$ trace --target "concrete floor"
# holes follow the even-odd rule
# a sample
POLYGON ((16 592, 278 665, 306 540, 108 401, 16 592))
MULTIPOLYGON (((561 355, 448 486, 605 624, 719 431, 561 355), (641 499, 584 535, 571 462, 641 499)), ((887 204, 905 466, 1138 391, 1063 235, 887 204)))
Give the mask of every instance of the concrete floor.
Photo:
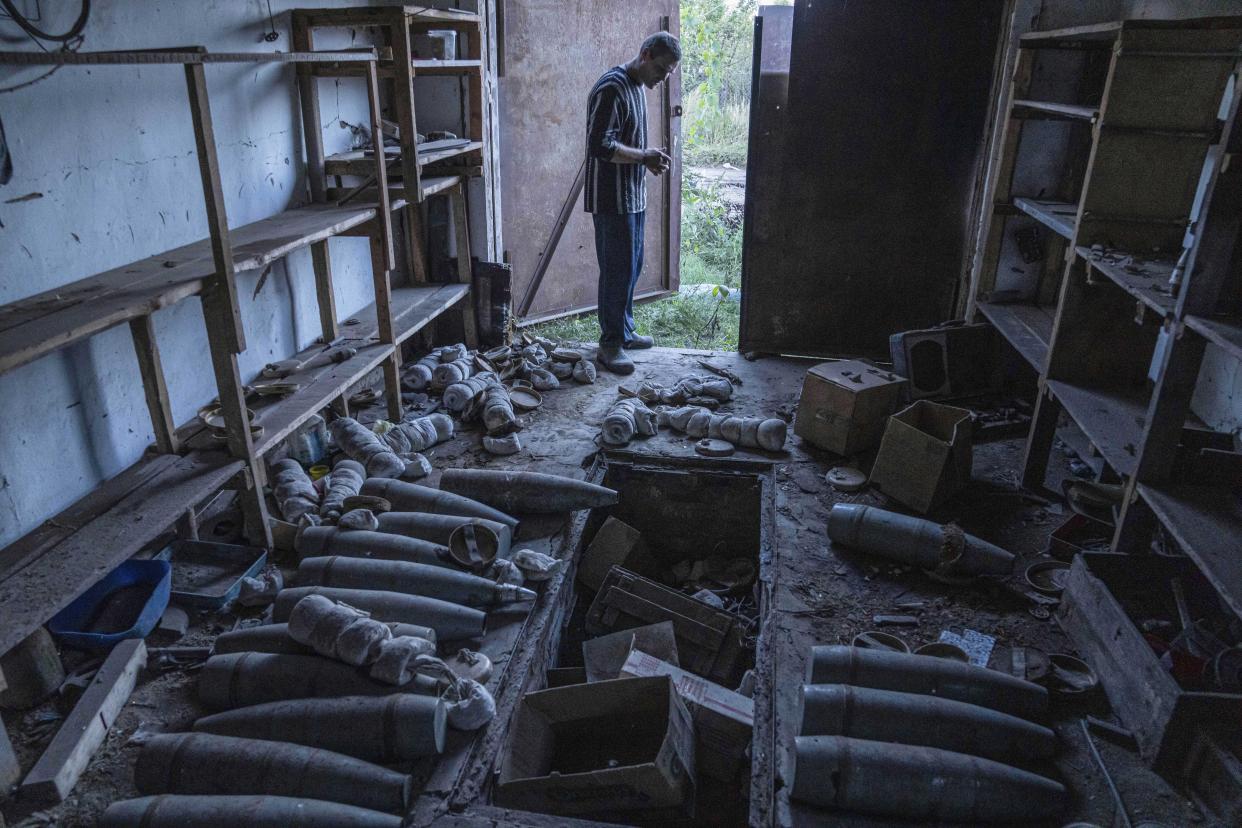
MULTIPOLYGON (((772 599, 763 629, 772 649, 775 668, 770 681, 762 681, 758 707, 774 710, 776 794, 771 808, 752 808, 752 819, 762 824, 890 825, 792 806, 787 797, 795 706, 811 645, 849 642, 856 633, 873 627, 872 615, 894 611, 898 603, 923 600, 918 626, 900 631, 911 647, 938 639, 941 629, 974 630, 996 637, 997 650, 1021 644, 1055 652, 1072 651, 1054 621, 1032 618, 1025 605, 997 588, 943 585, 917 572, 830 547, 823 528, 832 503, 844 501, 887 505, 884 496, 872 491, 843 496, 824 483, 823 474, 841 459, 803 445, 791 432, 784 454, 740 451, 736 457, 773 462, 777 476, 777 533, 773 566, 768 569, 772 599)), ((10 802, 0 810, 14 825, 89 825, 111 800, 133 796, 132 767, 142 732, 185 729, 200 712, 194 699, 195 672, 179 669, 153 677, 148 673, 67 803, 29 817, 29 809, 10 802)), ((567 385, 546 394, 543 407, 523 417, 522 453, 499 459, 481 449, 479 430, 466 430, 427 454, 436 468, 480 466, 521 469, 582 476, 595 460, 599 425, 623 380, 603 373, 594 386, 567 385)), ((1023 440, 1014 439, 976 446, 973 484, 934 515, 1005 547, 1024 559, 1038 556, 1060 519, 1059 510, 1021 495, 1015 487, 1023 440)), ((736 371, 744 380, 727 410, 747 416, 791 416, 809 360, 773 359, 747 362, 736 354, 659 349, 633 353, 639 370, 624 383, 635 386, 645 379, 667 384, 698 370, 697 360, 707 359, 736 371)), ((1134 822, 1153 821, 1167 826, 1211 823, 1128 751, 1096 739, 1134 822)), ((1083 743, 1077 722, 1084 710, 1065 706, 1056 711, 1056 726, 1064 749, 1056 765, 1073 798, 1061 824, 1081 820, 1109 826, 1113 818, 1113 802, 1083 743)), ((49 737, 34 735, 51 706, 4 717, 25 765, 32 761, 49 737)), ((629 445, 633 453, 667 456, 694 456, 693 441, 665 430, 629 445)), ((231 623, 231 618, 202 617, 181 644, 207 643, 231 623)), ((560 548, 565 529, 557 525, 521 545, 552 550, 560 548)), ((468 734, 456 734, 448 752, 463 757, 468 734)), ((494 646, 511 647, 521 626, 517 622, 494 646)), ((432 771, 427 797, 444 795, 432 771)), ((382 407, 357 413, 361 420, 382 416, 382 407)), ((496 650, 497 674, 503 672, 506 654, 496 650)))

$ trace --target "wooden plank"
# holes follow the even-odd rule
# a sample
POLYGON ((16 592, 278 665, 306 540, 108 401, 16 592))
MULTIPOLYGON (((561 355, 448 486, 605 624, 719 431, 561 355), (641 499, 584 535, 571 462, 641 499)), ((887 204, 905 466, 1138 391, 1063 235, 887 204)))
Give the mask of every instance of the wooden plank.
POLYGON ((374 176, 378 201, 377 210, 377 222, 379 229, 379 240, 383 254, 382 261, 387 280, 387 272, 395 268, 395 254, 393 246, 392 218, 382 126, 382 117, 379 96, 379 86, 374 64, 367 64, 367 94, 374 159, 374 176))
MULTIPOLYGON (((28 297, 0 308, 0 373, 6 372, 68 345, 200 293, 215 270, 210 243, 202 240, 28 297)), ((347 231, 375 217, 375 207, 314 205, 282 213, 235 229, 230 233, 235 271, 262 267, 295 250, 347 231)))
POLYGON ((980 301, 975 306, 1037 372, 1042 371, 1047 356, 1048 346, 1052 331, 1052 314, 1042 307, 1025 304, 997 304, 980 301))
POLYGON ((471 300, 461 308, 461 314, 465 344, 472 349, 478 346, 478 339, 475 308, 472 286, 473 282, 473 267, 470 249, 470 241, 465 182, 453 189, 449 196, 451 200, 454 226, 458 283, 466 285, 471 292, 471 300))
POLYGON ((584 159, 567 196, 553 224, 546 244, 540 251, 531 279, 527 286, 517 311, 519 319, 528 313, 541 285, 564 231, 585 186, 586 164, 584 159))
POLYGON ((315 276, 317 300, 323 341, 328 344, 336 339, 339 331, 331 264, 330 251, 326 240, 311 244, 312 263, 315 276))
MULTIPOLYGON (((474 59, 472 60, 416 60, 412 61, 415 77, 426 76, 442 76, 465 75, 475 80, 481 75, 483 66, 481 60, 474 59)), ((471 131, 471 135, 477 134, 471 131)))
POLYGON ((38 52, 28 51, 0 51, 0 65, 52 65, 56 66, 107 65, 137 65, 160 64, 200 65, 205 63, 350 63, 373 62, 376 58, 371 50, 351 50, 336 52, 231 52, 209 53, 202 47, 186 47, 182 49, 169 49, 91 52, 79 51, 38 52))
POLYGON ((1171 714, 1178 692, 1173 679, 1161 666, 1112 593, 1088 568, 1085 556, 1078 555, 1073 563, 1057 618, 1058 623, 1083 656, 1104 679, 1102 683, 1123 724, 1135 733, 1144 757, 1149 759, 1155 754, 1164 725, 1171 714))
MULTIPOLYGON (((327 175, 338 175, 367 176, 373 173, 373 162, 362 150, 352 150, 328 156, 325 161, 325 171, 327 175)), ((480 151, 483 147, 482 142, 474 141, 464 145, 436 148, 428 146, 427 150, 420 150, 417 159, 419 168, 480 151)), ((385 151, 387 159, 391 161, 402 155, 399 148, 387 147, 385 151)), ((402 168, 404 176, 404 160, 402 168)))
MULTIPOLYGON (((306 172, 313 202, 323 202, 325 185, 324 162, 324 152, 321 114, 318 96, 317 81, 307 65, 297 65, 297 76, 306 160, 306 172)), ((304 12, 295 10, 292 14, 292 37, 294 48, 303 51, 313 51, 314 35, 308 23, 304 12)))
POLYGON ((402 24, 394 27, 390 34, 394 54, 400 59, 394 60, 393 99, 401 136, 400 154, 402 169, 402 181, 407 202, 412 205, 421 203, 424 197, 420 181, 420 160, 417 150, 417 123, 413 81, 414 75, 411 59, 413 52, 410 28, 402 19, 402 24))
MULTIPOLYGON (((978 243, 972 259, 971 286, 967 303, 967 318, 973 318, 973 304, 981 294, 991 293, 995 286, 997 269, 1005 237, 1007 218, 996 211, 985 211, 978 243)), ((1011 197, 1013 181, 1023 128, 1022 120, 998 117, 1000 133, 989 169, 988 187, 982 200, 982 204, 1007 205, 1011 197)), ((1030 52, 1019 51, 1013 58, 1013 69, 1006 96, 992 108, 994 113, 1004 111, 1010 100, 1026 95, 1031 83, 1033 58, 1030 52)), ((1016 8, 1011 18, 1011 24, 1018 20, 1016 8)))
MULTIPOLYGON (((450 176, 423 177, 422 181, 425 197, 445 193, 462 180, 462 176, 453 175, 450 176)), ((406 206, 404 199, 404 189, 401 185, 389 182, 389 191, 393 212, 406 206)), ((375 202, 378 194, 375 187, 369 187, 358 192, 355 198, 358 203, 370 204, 375 202)), ((326 194, 329 201, 337 201, 355 188, 334 187, 327 189, 326 194)))
POLYGON ((175 462, 176 458, 168 455, 148 454, 113 478, 0 551, 0 582, 65 540, 96 518, 114 507, 131 493, 168 470, 175 462))
POLYGON ((1191 329, 1230 354, 1234 359, 1242 360, 1242 325, 1238 320, 1229 318, 1212 318, 1190 315, 1186 319, 1187 326, 1191 329))
POLYGON ((1096 255, 1088 248, 1080 246, 1075 249, 1075 253, 1087 262, 1090 267, 1104 275, 1123 289, 1162 316, 1171 314, 1176 301, 1168 285, 1175 262, 1150 259, 1112 251, 1103 256, 1096 255))
MULTIPOLYGON (((240 313, 228 223, 223 194, 204 69, 201 64, 185 65, 187 90, 194 130, 199 168, 209 230, 214 270, 203 289, 204 314, 209 329, 232 354, 239 354, 246 349, 245 333, 240 313)), ((245 419, 239 415, 236 423, 228 423, 229 427, 245 431, 245 419)), ((230 401, 222 399, 226 420, 229 416, 230 401)))
POLYGON ((498 76, 501 70, 498 58, 498 44, 502 42, 503 32, 497 21, 499 12, 497 0, 483 0, 484 5, 481 9, 480 52, 485 64, 484 81, 484 130, 481 173, 484 180, 485 208, 485 232, 487 239, 486 259, 491 262, 499 262, 503 259, 502 214, 499 148, 500 144, 499 129, 498 76))
POLYGON ((1069 239, 1074 236, 1074 225, 1076 221, 1078 209, 1077 205, 1063 202, 1018 197, 1013 200, 1015 206, 1064 238, 1069 239))
POLYGON ((382 362, 385 388, 385 398, 389 419, 394 422, 399 422, 403 413, 401 400, 400 365, 400 350, 396 345, 396 331, 392 311, 392 290, 385 259, 386 254, 383 239, 372 235, 370 242, 375 298, 375 306, 378 335, 381 344, 392 346, 382 362))
POLYGON ((116 645, 110 653, 50 744, 22 783, 20 794, 23 799, 41 803, 59 803, 68 796, 104 739, 134 689, 139 671, 146 665, 147 651, 142 639, 127 639, 116 645))
POLYGON ((1075 421, 1113 469, 1123 476, 1129 476, 1134 471, 1146 421, 1148 401, 1147 395, 1142 389, 1086 388, 1055 380, 1048 380, 1047 385, 1070 417, 1075 421))
MULTIPOLYGON (((469 295, 467 286, 453 284, 394 288, 392 292, 392 314, 395 328, 394 345, 378 342, 374 304, 357 314, 360 324, 345 328, 348 338, 343 342, 358 347, 358 353, 349 360, 291 376, 301 387, 294 394, 275 400, 257 400, 252 403, 257 421, 265 430, 256 443, 256 453, 263 456, 311 416, 330 403, 380 365, 391 354, 392 350, 437 317, 469 295)), ((321 351, 323 346, 313 346, 297 356, 305 358, 321 351)))
POLYGON ((330 9, 311 9, 301 10, 310 25, 318 27, 375 26, 387 25, 392 20, 391 11, 402 12, 414 20, 441 24, 456 23, 477 23, 478 17, 472 13, 449 9, 433 9, 426 6, 408 5, 369 8, 365 7, 330 9))
POLYGON ((147 404, 153 427, 156 445, 159 451, 168 454, 176 453, 179 449, 162 362, 151 316, 142 316, 130 321, 131 335, 142 379, 147 404))
MULTIPOLYGON (((243 463, 218 451, 194 452, 185 456, 158 456, 157 473, 144 479, 103 512, 90 519, 60 542, 48 548, 0 581, 0 652, 6 652, 118 565, 168 530, 187 509, 220 490, 243 468, 243 463)), ((92 497, 87 497, 67 511, 73 512, 92 497)), ((126 483, 133 483, 135 475, 129 475, 126 483)))
POLYGON ((1023 47, 1033 46, 1048 41, 1055 42, 1081 40, 1090 40, 1113 41, 1122 28, 1122 21, 1112 21, 1103 23, 1041 31, 1029 32, 1021 35, 1020 41, 1023 47))
POLYGON ((1018 118, 1037 119, 1070 120, 1094 123, 1099 116, 1099 109, 1095 107, 1024 99, 1014 99, 1011 105, 1011 115, 1018 118))
MULTIPOLYGON (((271 536, 265 497, 262 489, 265 472, 255 456, 237 355, 246 349, 245 339, 237 292, 232 250, 203 65, 191 63, 185 70, 210 236, 214 272, 204 283, 202 293, 203 314, 221 414, 225 425, 229 454, 245 463, 243 479, 248 483, 239 492, 247 539, 257 546, 271 546, 271 536)), ((283 256, 299 240, 288 237, 276 245, 276 252, 283 256)), ((273 221, 281 224, 283 214, 273 221)))

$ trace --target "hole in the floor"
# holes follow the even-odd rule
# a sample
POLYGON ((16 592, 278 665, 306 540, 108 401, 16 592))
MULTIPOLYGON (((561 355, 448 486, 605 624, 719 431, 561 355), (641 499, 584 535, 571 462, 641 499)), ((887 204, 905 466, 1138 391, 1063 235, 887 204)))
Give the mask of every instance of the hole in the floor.
MULTIPOLYGON (((645 601, 669 599, 668 589, 684 602, 699 594, 698 603, 680 605, 679 612, 691 612, 694 619, 674 619, 679 667, 732 691, 739 687, 747 670, 754 668, 763 606, 766 601, 764 567, 770 559, 771 524, 774 512, 773 468, 767 463, 607 458, 602 484, 621 493, 619 505, 594 510, 587 518, 579 554, 583 556, 610 517, 624 523, 640 534, 644 551, 625 565, 634 575, 654 583, 647 592, 630 582, 605 581, 603 591, 632 592, 633 597, 600 614, 596 590, 578 580, 574 605, 562 633, 555 664, 547 671, 548 686, 585 681, 583 643, 595 637, 672 618, 678 613, 652 609, 645 601)), ((551 770, 567 773, 623 765, 630 759, 645 761, 659 749, 665 729, 644 730, 644 721, 662 721, 662 716, 636 715, 631 721, 604 717, 579 721, 555 735, 557 757, 551 770)), ((727 784, 710 758, 696 757, 696 825, 742 825, 746 824, 749 769, 744 767, 727 784)), ((604 569, 613 580, 619 571, 604 569)))

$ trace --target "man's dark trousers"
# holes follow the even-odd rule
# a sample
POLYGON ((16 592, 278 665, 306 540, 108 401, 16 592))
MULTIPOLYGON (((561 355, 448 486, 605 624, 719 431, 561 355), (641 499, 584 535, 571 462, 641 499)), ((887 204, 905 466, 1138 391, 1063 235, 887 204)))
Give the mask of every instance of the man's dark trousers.
POLYGON ((625 341, 634 336, 633 293, 643 267, 645 212, 619 214, 593 213, 597 254, 600 272, 598 293, 599 319, 601 329, 600 346, 622 348, 625 341))

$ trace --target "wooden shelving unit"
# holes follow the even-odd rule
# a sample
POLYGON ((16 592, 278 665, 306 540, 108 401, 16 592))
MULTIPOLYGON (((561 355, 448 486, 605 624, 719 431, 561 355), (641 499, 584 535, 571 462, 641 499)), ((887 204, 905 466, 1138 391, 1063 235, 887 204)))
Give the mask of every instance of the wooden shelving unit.
MULTIPOLYGON (((87 66, 158 64, 182 66, 185 75, 209 230, 207 238, 0 307, 0 371, 8 371, 118 325, 129 323, 157 443, 140 461, 0 552, 0 654, 4 653, 115 567, 169 530, 225 486, 238 490, 250 542, 270 547, 264 457, 302 423, 377 368, 383 367, 390 417, 400 418, 399 349, 405 340, 469 296, 469 284, 390 286, 394 261, 391 212, 404 206, 406 190, 389 188, 380 140, 379 79, 375 49, 320 52, 211 54, 201 47, 131 52, 0 52, 0 64, 87 66), (205 63, 277 62, 357 74, 365 79, 376 151, 367 162, 374 185, 349 199, 323 200, 230 230, 224 204, 204 67, 205 63), (260 268, 307 246, 312 252, 324 344, 351 344, 358 350, 349 360, 294 376, 298 391, 278 400, 258 398, 250 404, 263 431, 253 437, 247 423, 246 394, 238 369, 238 355, 247 348, 236 289, 236 273, 260 268), (212 439, 198 422, 175 429, 151 314, 193 296, 201 297, 212 368, 228 438, 212 439), (336 311, 328 252, 329 240, 342 235, 370 238, 375 301, 356 316, 356 325, 343 324, 336 311)), ((458 176, 427 178, 428 189, 439 191, 461 184, 458 176)))
MULTIPOLYGON (((325 156, 321 138, 317 78, 357 77, 358 68, 344 65, 300 65, 299 84, 307 144, 308 171, 313 201, 324 202, 347 198, 357 186, 363 186, 362 196, 373 192, 375 157, 383 157, 383 166, 403 196, 396 202, 401 207, 413 283, 428 283, 428 270, 421 204, 430 197, 443 194, 450 200, 454 226, 458 283, 469 288, 473 271, 467 222, 467 182, 470 175, 483 175, 486 155, 484 142, 490 140, 484 121, 484 51, 486 43, 482 20, 478 14, 413 6, 388 6, 371 8, 298 9, 292 12, 294 47, 300 50, 313 51, 317 30, 347 27, 375 31, 382 41, 375 72, 391 88, 387 106, 400 131, 400 146, 379 146, 325 156), (460 82, 466 133, 455 140, 418 142, 417 77, 457 77, 460 82), (413 37, 429 31, 447 29, 456 32, 457 54, 451 59, 416 59, 413 37), (343 178, 362 179, 357 183, 345 184, 343 178)), ((467 344, 477 344, 477 333, 472 300, 460 304, 462 326, 467 344)))
POLYGON ((1005 120, 995 152, 985 227, 972 278, 968 315, 982 315, 1039 373, 1040 390, 1024 461, 1024 484, 1042 489, 1051 447, 1062 413, 1072 420, 1103 459, 1102 477, 1123 481, 1127 490, 1113 542, 1113 552, 1145 553, 1160 526, 1199 567, 1227 605, 1242 616, 1242 474, 1232 484, 1198 485, 1195 453, 1183 444, 1183 428, 1202 427, 1189 408, 1207 342, 1242 357, 1242 319, 1221 313, 1220 300, 1234 263, 1242 220, 1242 173, 1235 155, 1242 146, 1242 125, 1237 124, 1242 17, 1169 21, 1135 20, 1021 35, 1007 100, 999 108, 1005 120), (1028 132, 1035 121, 1064 121, 1028 132))

